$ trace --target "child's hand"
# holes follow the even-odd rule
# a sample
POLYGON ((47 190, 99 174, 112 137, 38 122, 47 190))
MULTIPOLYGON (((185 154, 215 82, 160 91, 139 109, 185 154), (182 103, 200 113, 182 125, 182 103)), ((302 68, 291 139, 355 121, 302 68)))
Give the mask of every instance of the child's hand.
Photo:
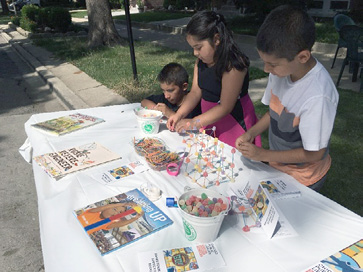
POLYGON ((240 151, 238 147, 242 145, 242 143, 247 143, 247 142, 251 143, 253 142, 253 138, 249 132, 248 131, 246 132, 237 138, 235 144, 236 148, 240 151))
POLYGON ((172 115, 171 115, 168 120, 167 123, 167 128, 171 131, 175 131, 175 127, 177 123, 178 123, 181 118, 181 116, 176 113, 172 115))
POLYGON ((175 112, 171 110, 168 106, 163 103, 158 103, 158 105, 157 103, 153 109, 156 110, 161 111, 165 117, 166 116, 168 118, 175 112))
MULTIPOLYGON (((179 134, 180 133, 183 131, 192 130, 193 128, 194 127, 190 124, 192 124, 196 123, 192 120, 194 119, 182 119, 176 124, 175 128, 175 132, 176 130, 179 134)), ((193 126, 195 127, 195 125, 193 126)), ((199 130, 199 127, 198 128, 199 130)))
POLYGON ((238 149, 237 146, 235 147, 241 152, 243 156, 249 159, 256 161, 263 161, 263 155, 264 149, 257 146, 249 142, 243 142, 239 144, 238 149))

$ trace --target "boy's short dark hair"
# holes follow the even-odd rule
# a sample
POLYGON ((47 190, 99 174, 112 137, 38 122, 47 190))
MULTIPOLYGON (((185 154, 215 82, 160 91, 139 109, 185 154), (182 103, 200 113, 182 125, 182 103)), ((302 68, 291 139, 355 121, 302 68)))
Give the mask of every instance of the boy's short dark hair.
POLYGON ((188 80, 189 76, 185 68, 181 65, 177 63, 170 63, 166 65, 165 65, 158 75, 157 79, 160 83, 173 84, 174 84, 182 88, 182 87, 184 83, 188 83, 188 80))
POLYGON ((307 50, 311 51, 315 41, 315 24, 312 18, 307 13, 307 12, 300 8, 288 5, 282 5, 271 11, 260 28, 256 37, 257 49, 264 53, 273 55, 279 58, 285 58, 289 61, 292 61, 297 54, 303 50, 307 50))

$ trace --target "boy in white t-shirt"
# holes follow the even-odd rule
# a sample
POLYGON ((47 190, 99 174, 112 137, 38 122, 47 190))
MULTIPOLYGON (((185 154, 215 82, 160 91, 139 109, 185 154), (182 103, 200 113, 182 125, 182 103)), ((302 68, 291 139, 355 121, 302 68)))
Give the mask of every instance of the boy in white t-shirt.
POLYGON ((315 41, 315 25, 313 20, 305 11, 285 4, 273 10, 266 18, 256 37, 258 53, 264 62, 264 71, 270 73, 268 82, 262 102, 269 106, 269 111, 251 128, 236 140, 236 147, 244 156, 253 160, 267 162, 272 166, 292 176, 301 183, 318 191, 322 187, 331 164, 331 158, 329 154, 329 142, 333 127, 339 96, 334 84, 328 72, 311 54, 311 50, 315 41), (269 127, 269 150, 258 147, 252 144, 253 139, 267 129, 269 127))

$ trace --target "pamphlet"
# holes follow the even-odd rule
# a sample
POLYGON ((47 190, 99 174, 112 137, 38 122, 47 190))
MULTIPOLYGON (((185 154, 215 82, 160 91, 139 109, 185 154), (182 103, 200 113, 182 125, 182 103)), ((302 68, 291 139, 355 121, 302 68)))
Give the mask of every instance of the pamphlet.
MULTIPOLYGON (((267 190, 263 188, 261 183, 249 181, 231 184, 231 189, 235 194, 233 198, 240 199, 239 203, 245 203, 247 202, 251 211, 242 213, 242 215, 251 217, 253 221, 244 220, 245 225, 241 228, 245 231, 249 231, 251 227, 261 227, 269 239, 274 238, 279 238, 295 236, 298 234, 295 231, 274 202, 269 196, 267 190), (251 223, 251 226, 247 225, 251 223)), ((246 204, 243 209, 246 210, 246 204)))
POLYGON ((173 272, 196 271, 204 271, 210 269, 226 266, 223 258, 213 242, 207 244, 202 244, 179 248, 138 253, 140 272, 173 272))
POLYGON ((141 162, 142 161, 135 161, 125 165, 119 166, 107 171, 103 173, 102 174, 101 180, 106 184, 112 184, 124 178, 131 176, 135 174, 141 173, 150 169, 146 164, 141 162))

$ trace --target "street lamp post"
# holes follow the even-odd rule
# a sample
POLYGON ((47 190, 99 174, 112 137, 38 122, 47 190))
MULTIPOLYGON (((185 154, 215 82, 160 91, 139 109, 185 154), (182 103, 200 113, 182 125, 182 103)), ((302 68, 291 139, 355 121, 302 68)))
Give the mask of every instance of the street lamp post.
POLYGON ((130 52, 131 59, 133 72, 135 82, 136 81, 138 81, 135 56, 133 39, 131 25, 131 21, 129 7, 129 0, 124 0, 124 5, 126 18, 126 22, 128 35, 129 42, 130 52))

